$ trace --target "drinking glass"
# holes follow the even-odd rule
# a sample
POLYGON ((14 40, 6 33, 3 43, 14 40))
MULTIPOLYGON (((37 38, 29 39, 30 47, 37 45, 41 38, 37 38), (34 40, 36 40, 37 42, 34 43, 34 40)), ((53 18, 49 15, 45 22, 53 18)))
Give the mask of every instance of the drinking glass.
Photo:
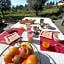
POLYGON ((40 25, 43 24, 44 19, 40 19, 40 25))
POLYGON ((33 34, 32 33, 28 33, 28 42, 32 43, 31 42, 33 41, 33 34))

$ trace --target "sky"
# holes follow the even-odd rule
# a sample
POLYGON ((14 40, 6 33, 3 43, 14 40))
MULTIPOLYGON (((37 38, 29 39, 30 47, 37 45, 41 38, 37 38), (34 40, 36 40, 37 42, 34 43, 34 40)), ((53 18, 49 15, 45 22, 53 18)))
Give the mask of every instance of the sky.
POLYGON ((11 4, 15 6, 18 5, 23 5, 24 6, 27 2, 26 1, 28 0, 11 0, 11 4))
POLYGON ((56 2, 54 3, 61 1, 59 0, 48 0, 48 2, 53 1, 51 2, 56 2))
MULTIPOLYGON (((23 5, 24 6, 27 2, 26 1, 28 0, 11 0, 11 4, 15 6, 18 5, 23 5)), ((61 0, 48 0, 48 2, 52 1, 53 2, 54 1, 55 3, 60 1, 61 0)))

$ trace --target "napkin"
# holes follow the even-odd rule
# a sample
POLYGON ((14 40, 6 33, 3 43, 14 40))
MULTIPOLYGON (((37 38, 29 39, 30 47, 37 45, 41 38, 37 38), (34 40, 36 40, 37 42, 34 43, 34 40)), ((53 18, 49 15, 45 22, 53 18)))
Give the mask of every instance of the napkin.
POLYGON ((51 39, 52 39, 52 32, 46 31, 41 31, 40 34, 40 36, 45 37, 51 39))
MULTIPOLYGON (((5 36, 9 35, 8 31, 4 31, 0 36, 0 44, 8 44, 4 38, 5 36)), ((12 31, 17 31, 18 35, 22 36, 20 35, 22 35, 24 31, 19 28, 12 28, 12 31)))
POLYGON ((8 44, 9 44, 14 41, 18 39, 19 37, 20 39, 20 34, 19 36, 17 32, 13 32, 13 33, 5 36, 4 38, 8 44))

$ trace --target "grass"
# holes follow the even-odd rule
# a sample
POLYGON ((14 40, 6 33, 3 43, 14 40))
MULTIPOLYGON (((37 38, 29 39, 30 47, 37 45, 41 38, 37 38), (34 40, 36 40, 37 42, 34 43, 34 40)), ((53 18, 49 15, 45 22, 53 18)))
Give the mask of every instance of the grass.
MULTIPOLYGON (((19 10, 21 11, 17 10, 19 11, 8 11, 4 12, 5 14, 5 18, 6 22, 14 22, 20 19, 21 19, 26 16, 34 17, 50 17, 52 19, 57 19, 58 17, 58 16, 56 16, 59 9, 60 8, 52 8, 48 9, 44 9, 43 11, 39 11, 38 16, 36 16, 35 11, 33 10, 28 11, 24 10, 19 10)), ((62 17, 63 13, 60 15, 59 15, 59 18, 62 17)), ((1 18, 2 16, 0 11, 0 13, 1 18)))
MULTIPOLYGON (((5 13, 5 16, 36 16, 35 11, 34 10, 30 11, 32 10, 29 11, 21 10, 19 11, 9 11, 11 12, 7 11, 3 13, 5 13)), ((47 9, 43 11, 39 11, 39 16, 48 14, 57 13, 58 9, 59 8, 53 8, 51 9, 47 9)), ((1 13, 0 11, 0 15, 1 17, 1 13)))
POLYGON ((58 13, 56 12, 60 9, 56 8, 52 8, 54 9, 48 9, 43 11, 43 14, 47 14, 58 13))
POLYGON ((36 16, 35 13, 35 11, 19 11, 21 12, 17 11, 18 12, 14 11, 9 11, 11 12, 5 12, 8 13, 4 16, 36 16))

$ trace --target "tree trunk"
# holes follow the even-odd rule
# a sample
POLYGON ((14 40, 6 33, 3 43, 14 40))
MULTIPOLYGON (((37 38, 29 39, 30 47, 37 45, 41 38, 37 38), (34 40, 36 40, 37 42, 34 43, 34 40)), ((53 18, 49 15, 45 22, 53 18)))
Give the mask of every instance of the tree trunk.
POLYGON ((4 12, 2 8, 1 13, 2 11, 3 19, 4 17, 4 12))
POLYGON ((38 10, 36 10, 36 16, 38 16, 38 10))

